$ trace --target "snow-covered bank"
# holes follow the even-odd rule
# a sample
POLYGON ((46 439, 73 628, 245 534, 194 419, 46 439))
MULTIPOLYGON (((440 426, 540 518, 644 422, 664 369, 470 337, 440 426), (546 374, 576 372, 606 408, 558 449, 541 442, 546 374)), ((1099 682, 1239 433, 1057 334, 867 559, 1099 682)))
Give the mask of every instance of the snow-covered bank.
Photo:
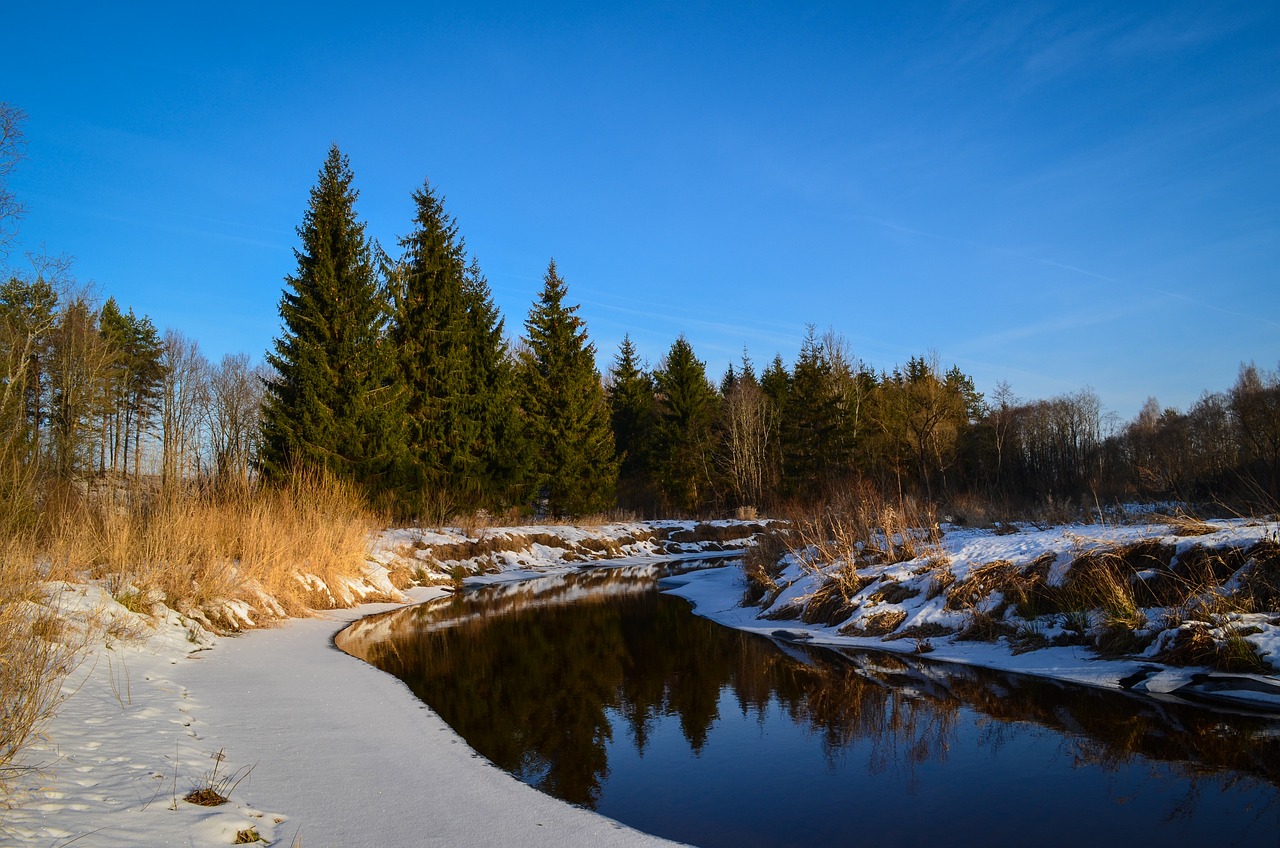
MULTIPOLYGON (((316 846, 447 845, 637 846, 668 844, 543 795, 481 760, 401 683, 332 647, 332 635, 348 622, 393 605, 375 604, 285 623, 281 627, 218 640, 213 650, 188 654, 185 632, 169 627, 137 644, 117 644, 93 657, 28 762, 41 768, 26 775, 13 808, 3 813, 5 844, 113 846, 228 845, 251 830, 270 844, 316 846), (181 796, 205 781, 221 753, 221 772, 237 782, 227 805, 205 808, 184 802, 181 796)), ((441 590, 416 590, 416 600, 441 590)))
MULTIPOLYGON (((39 846, 213 846, 260 838, 270 844, 307 846, 470 845, 622 846, 671 844, 541 794, 482 760, 402 683, 335 649, 332 637, 348 623, 398 605, 376 602, 231 636, 213 636, 197 619, 154 605, 150 616, 129 611, 107 592, 102 582, 65 585, 59 595, 64 616, 93 623, 100 638, 62 688, 67 696, 37 742, 24 753, 7 809, 0 809, 0 843, 39 846), (231 799, 224 805, 204 808, 182 800, 188 791, 210 785, 231 799)), ((516 528, 471 535, 456 531, 387 531, 374 542, 369 572, 356 586, 330 587, 333 595, 395 592, 388 576, 397 570, 440 581, 488 571, 485 581, 577 567, 584 559, 621 554, 638 562, 682 552, 689 556, 742 543, 751 533, 737 527, 665 522, 597 528, 516 528), (431 556, 437 549, 457 554, 448 560, 431 556)), ((425 586, 407 590, 404 602, 425 600, 448 590, 425 586)), ((246 627, 255 623, 246 616, 233 620, 246 627)))
POLYGON ((1280 522, 1240 520, 1206 522, 1195 536, 1176 535, 1167 524, 1156 521, 1126 525, 1025 528, 1015 533, 987 529, 947 528, 938 547, 907 561, 858 566, 848 602, 833 621, 805 621, 805 609, 844 563, 816 567, 792 553, 782 559, 773 592, 760 607, 742 605, 747 584, 740 569, 706 571, 670 579, 668 592, 690 599, 699 614, 730 627, 812 644, 926 654, 930 660, 957 662, 1163 697, 1215 702, 1240 708, 1280 711, 1280 608, 1243 610, 1226 602, 1256 576, 1272 581, 1280 522), (1219 585, 1208 586, 1176 607, 1153 605, 1134 610, 1140 626, 1133 648, 1124 658, 1104 659, 1086 643, 1087 630, 1100 627, 1101 611, 1075 615, 1058 613, 1022 618, 1012 597, 1018 582, 989 578, 979 590, 967 591, 966 580, 977 584, 990 572, 1018 577, 1039 574, 1045 586, 1060 587, 1069 584, 1072 569, 1101 555, 1121 556, 1136 549, 1152 566, 1133 573, 1134 584, 1158 585, 1161 580, 1193 581, 1179 570, 1179 561, 1228 565, 1219 585), (1220 642, 1236 638, 1253 652, 1260 667, 1253 673, 1230 673, 1193 665, 1174 665, 1160 661, 1186 633, 1203 634, 1220 642), (996 623, 981 640, 968 633, 975 611, 996 623), (952 595, 963 595, 965 603, 955 603, 952 595))

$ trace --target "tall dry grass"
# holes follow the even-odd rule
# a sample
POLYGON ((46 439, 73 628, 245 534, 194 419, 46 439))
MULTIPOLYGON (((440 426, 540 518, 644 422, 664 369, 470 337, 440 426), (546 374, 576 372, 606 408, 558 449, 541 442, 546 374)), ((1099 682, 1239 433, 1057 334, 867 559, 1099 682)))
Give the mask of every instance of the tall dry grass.
POLYGON ((854 598, 871 580, 858 572, 862 567, 908 561, 928 554, 936 565, 945 564, 941 547, 941 534, 933 508, 907 499, 888 499, 874 487, 863 483, 835 493, 824 502, 786 511, 786 533, 774 533, 744 565, 748 588, 745 598, 748 602, 769 604, 776 598, 779 551, 788 552, 801 568, 817 577, 821 583, 808 602, 802 616, 806 622, 842 623, 855 610, 854 598), (776 556, 773 565, 761 560, 776 556))
POLYGON ((930 505, 904 499, 887 498, 872 485, 857 485, 836 494, 823 503, 808 509, 793 511, 788 517, 793 531, 791 548, 798 560, 821 568, 838 563, 853 568, 864 565, 902 562, 939 551, 941 538, 935 509, 930 505))
POLYGON ((115 595, 147 594, 182 612, 211 611, 221 601, 240 601, 269 618, 346 605, 356 600, 342 588, 363 572, 370 536, 380 523, 354 485, 317 473, 298 473, 280 488, 209 489, 193 493, 162 493, 148 497, 84 499, 62 510, 46 537, 45 546, 57 577, 70 577, 83 573, 104 580, 115 595))
POLYGON ((50 489, 26 503, 39 503, 39 509, 0 509, 0 797, 15 774, 14 758, 56 708, 63 679, 83 653, 90 629, 57 614, 56 581, 100 578, 111 593, 135 611, 149 611, 156 600, 219 629, 231 630, 317 609, 349 605, 374 597, 349 591, 349 582, 363 576, 371 534, 381 523, 354 486, 321 474, 299 473, 280 488, 209 489, 183 493, 149 493, 123 487, 88 493, 74 488, 50 489))

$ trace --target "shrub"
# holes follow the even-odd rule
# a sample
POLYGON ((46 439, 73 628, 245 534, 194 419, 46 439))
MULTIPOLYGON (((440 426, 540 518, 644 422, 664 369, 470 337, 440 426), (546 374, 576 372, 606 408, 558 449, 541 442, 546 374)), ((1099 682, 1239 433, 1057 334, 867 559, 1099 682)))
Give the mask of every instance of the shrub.
POLYGON ((61 699, 61 681, 74 667, 80 656, 86 636, 65 626, 56 612, 57 600, 44 585, 31 547, 21 539, 7 539, 0 550, 0 795, 5 792, 9 783, 19 773, 14 763, 19 754, 53 713, 61 699))

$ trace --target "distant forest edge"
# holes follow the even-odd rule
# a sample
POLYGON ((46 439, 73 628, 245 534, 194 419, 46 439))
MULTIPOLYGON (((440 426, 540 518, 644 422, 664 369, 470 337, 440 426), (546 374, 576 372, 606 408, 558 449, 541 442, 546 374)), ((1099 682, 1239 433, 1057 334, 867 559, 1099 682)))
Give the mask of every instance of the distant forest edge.
MULTIPOLYGON (((1233 387, 1205 394, 1186 412, 1148 402, 1132 422, 1115 422, 1090 388, 1043 400, 1018 400, 1006 382, 984 397, 970 377, 928 352, 886 372, 860 361, 839 332, 810 329, 793 364, 776 356, 761 369, 746 354, 714 383, 686 337, 679 336, 656 367, 642 361, 626 337, 606 374, 597 372, 596 350, 553 260, 517 341, 509 338, 482 272, 435 188, 427 183, 413 193, 416 215, 394 258, 366 236, 347 159, 334 145, 321 168, 298 232, 300 243, 279 304, 283 331, 261 365, 242 354, 209 363, 193 341, 77 286, 65 261, 37 259, 29 272, 6 267, 0 297, 0 496, 10 509, 37 511, 44 492, 94 479, 156 480, 163 487, 281 481, 294 469, 321 469, 355 485, 390 516, 436 522, 471 511, 568 517, 620 509, 648 516, 694 515, 813 502, 856 483, 886 496, 955 505, 970 503, 1090 505, 1128 499, 1174 499, 1273 510, 1280 504, 1280 373, 1244 363, 1233 387)), ((21 210, 0 184, 0 196, 11 224, 21 210)))

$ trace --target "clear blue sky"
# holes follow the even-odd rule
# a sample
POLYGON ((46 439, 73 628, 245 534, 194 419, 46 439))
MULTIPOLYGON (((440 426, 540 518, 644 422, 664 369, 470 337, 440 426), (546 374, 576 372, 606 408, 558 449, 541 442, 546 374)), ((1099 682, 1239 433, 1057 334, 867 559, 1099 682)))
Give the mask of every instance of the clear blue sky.
POLYGON ((1148 395, 1185 409, 1206 389, 1227 389, 1243 360, 1274 369, 1280 361, 1280 5, 1255 3, 926 3, 392 4, 372 2, 335 4, 12 4, 6 11, 0 98, 26 111, 29 158, 10 182, 29 207, 19 247, 73 255, 78 279, 196 340, 211 358, 242 350, 259 359, 279 330, 278 303, 310 188, 331 142, 349 155, 360 194, 357 211, 387 249, 410 227, 410 193, 429 177, 486 272, 511 334, 517 336, 553 255, 607 368, 625 331, 654 365, 683 332, 715 380, 745 346, 761 367, 778 352, 791 363, 809 322, 845 334, 858 357, 882 370, 933 349, 988 391, 1002 378, 1025 400, 1094 387, 1108 409, 1131 418, 1148 395))

